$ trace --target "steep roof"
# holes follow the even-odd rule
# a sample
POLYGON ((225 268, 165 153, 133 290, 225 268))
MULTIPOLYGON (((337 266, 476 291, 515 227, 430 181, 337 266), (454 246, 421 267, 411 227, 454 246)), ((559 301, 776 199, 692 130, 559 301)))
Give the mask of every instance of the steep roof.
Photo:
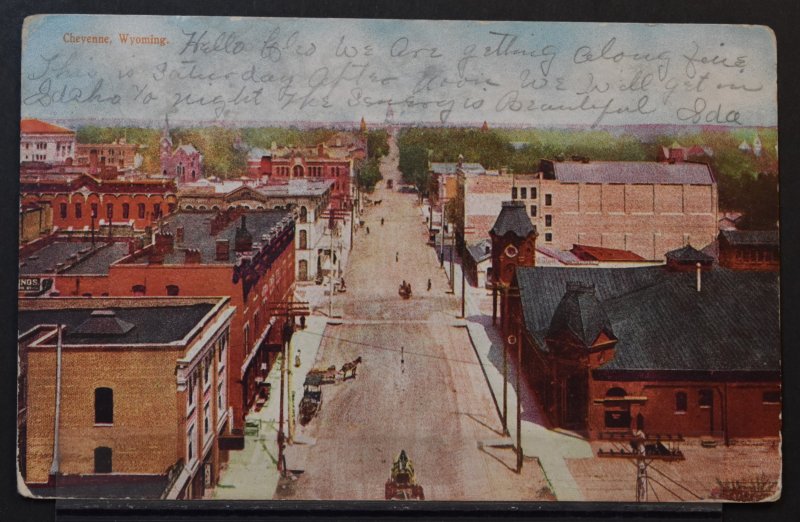
POLYGON ((547 337, 554 337, 564 332, 569 332, 579 339, 587 347, 591 346, 601 333, 614 337, 613 328, 595 293, 595 288, 593 284, 573 281, 567 281, 566 291, 553 314, 547 333, 547 337))
POLYGON ((694 263, 698 262, 703 263, 713 262, 715 258, 696 249, 690 245, 687 245, 682 248, 670 251, 665 254, 665 257, 669 260, 685 263, 694 263))
POLYGON ((708 165, 701 163, 677 163, 622 161, 591 161, 587 163, 571 161, 557 162, 551 162, 556 179, 564 182, 587 183, 597 183, 683 184, 710 185, 715 183, 712 173, 708 165))
POLYGON ((580 269, 556 267, 517 268, 517 274, 526 329, 531 333, 542 351, 549 351, 544 339, 563 296, 568 280, 594 284, 595 294, 608 318, 617 342, 615 356, 599 370, 632 371, 650 370, 721 371, 780 371, 779 283, 777 273, 733 271, 719 268, 703 274, 702 291, 697 293, 694 273, 668 271, 661 267, 651 267, 615 269, 580 269))
POLYGON ((20 130, 22 134, 76 134, 73 130, 53 124, 37 119, 22 119, 20 123, 20 130))
POLYGON ((479 263, 491 257, 491 240, 487 239, 484 239, 480 241, 466 246, 466 248, 469 254, 476 263, 479 263))
POLYGON ((749 230, 723 230, 720 234, 729 244, 739 246, 779 246, 779 232, 775 230, 759 231, 749 230))
POLYGON ((500 237, 510 232, 521 238, 526 238, 531 232, 535 233, 536 230, 526 213, 523 201, 504 201, 500 212, 490 232, 500 237))

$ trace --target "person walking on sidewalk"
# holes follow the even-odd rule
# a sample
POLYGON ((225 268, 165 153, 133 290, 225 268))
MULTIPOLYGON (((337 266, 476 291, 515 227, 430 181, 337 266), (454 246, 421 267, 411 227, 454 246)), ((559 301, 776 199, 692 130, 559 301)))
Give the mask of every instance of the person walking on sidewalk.
POLYGON ((427 282, 427 290, 430 291, 432 286, 432 283, 430 277, 427 282))
POLYGON ((399 262, 399 252, 396 252, 396 262, 399 262))

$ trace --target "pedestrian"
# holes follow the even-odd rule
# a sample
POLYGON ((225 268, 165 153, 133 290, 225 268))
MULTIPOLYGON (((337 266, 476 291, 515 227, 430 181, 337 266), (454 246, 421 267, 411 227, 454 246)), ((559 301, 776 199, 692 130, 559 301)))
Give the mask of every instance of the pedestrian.
POLYGON ((399 252, 396 252, 396 262, 399 262, 399 252))
POLYGON ((427 282, 427 290, 430 291, 432 286, 432 283, 430 277, 427 282))
POLYGON ((384 224, 384 219, 382 216, 381 221, 381 226, 385 225, 384 224))
POLYGON ((367 235, 369 235, 370 231, 369 227, 367 225, 366 230, 367 235))
POLYGON ((401 346, 401 373, 404 373, 404 346, 401 346))

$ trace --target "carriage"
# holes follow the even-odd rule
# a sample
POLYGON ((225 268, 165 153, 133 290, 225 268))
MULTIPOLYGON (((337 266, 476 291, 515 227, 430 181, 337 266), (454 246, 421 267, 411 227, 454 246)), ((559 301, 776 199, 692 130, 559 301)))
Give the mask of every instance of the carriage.
POLYGON ((322 402, 322 391, 321 386, 323 382, 323 378, 321 374, 308 374, 304 382, 304 394, 299 406, 299 421, 301 425, 305 425, 309 423, 314 416, 318 413, 321 408, 322 402))
POLYGON ((314 368, 308 371, 307 376, 307 381, 309 376, 320 376, 320 384, 330 384, 335 383, 337 374, 336 366, 332 365, 325 369, 314 368))
POLYGON ((405 283, 400 285, 398 292, 401 298, 404 299, 410 299, 412 295, 412 292, 411 287, 409 283, 405 283))
POLYGON ((424 500, 424 491, 422 486, 417 484, 413 464, 403 449, 394 461, 391 470, 390 476, 385 485, 385 500, 424 500))

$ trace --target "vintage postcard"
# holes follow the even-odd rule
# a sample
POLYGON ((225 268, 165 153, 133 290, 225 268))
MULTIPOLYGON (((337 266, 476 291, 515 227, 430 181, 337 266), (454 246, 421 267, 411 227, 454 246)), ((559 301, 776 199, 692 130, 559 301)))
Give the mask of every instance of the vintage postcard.
POLYGON ((781 357, 779 303, 778 160, 776 44, 771 29, 761 26, 127 16, 41 15, 28 18, 23 29, 20 146, 18 333, 18 485, 24 495, 60 498, 699 502, 775 500, 781 489, 781 357))

